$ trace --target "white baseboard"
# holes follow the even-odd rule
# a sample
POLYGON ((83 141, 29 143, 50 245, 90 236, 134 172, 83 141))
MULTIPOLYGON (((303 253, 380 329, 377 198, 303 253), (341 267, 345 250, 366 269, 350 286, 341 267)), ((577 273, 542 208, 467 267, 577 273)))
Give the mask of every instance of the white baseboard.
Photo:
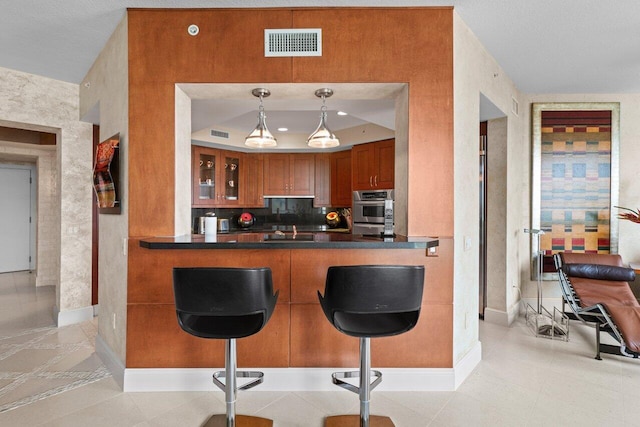
MULTIPOLYGON (((385 368, 379 369, 383 374, 383 380, 376 389, 386 391, 454 391, 469 376, 481 359, 481 344, 479 343, 453 368, 385 368)), ((123 392, 177 391, 208 391, 219 390, 212 384, 212 374, 217 370, 224 370, 223 366, 208 368, 123 368, 123 392)), ((332 372, 358 369, 332 368, 254 368, 242 367, 238 370, 256 370, 264 372, 264 381, 259 387, 259 391, 335 391, 336 387, 331 381, 332 372)), ((116 367, 120 373, 121 365, 116 367)), ((105 343, 100 340, 101 346, 105 343)))
POLYGON ((93 306, 89 306, 76 309, 63 311, 59 311, 58 307, 54 307, 54 316, 56 319, 56 323, 58 327, 61 327, 82 322, 87 321, 92 319, 94 315, 94 310, 93 306))
POLYGON ((462 360, 457 363, 454 369, 454 386, 452 390, 456 390, 467 378, 481 361, 482 357, 482 346, 480 342, 477 342, 475 346, 464 356, 462 360))
POLYGON ((502 311, 489 308, 485 308, 484 313, 484 321, 488 323, 497 324, 502 326, 509 327, 520 315, 520 310, 523 305, 521 301, 517 302, 519 303, 513 305, 508 311, 502 311))
POLYGON ((95 347, 96 353, 100 358, 111 373, 114 379, 122 389, 124 384, 125 368, 123 363, 113 351, 105 342, 99 334, 96 336, 95 347))

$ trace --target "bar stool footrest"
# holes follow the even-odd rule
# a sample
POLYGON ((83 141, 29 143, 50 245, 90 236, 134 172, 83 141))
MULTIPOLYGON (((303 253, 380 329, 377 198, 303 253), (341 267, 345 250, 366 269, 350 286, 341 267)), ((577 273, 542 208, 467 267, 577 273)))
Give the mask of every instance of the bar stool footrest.
MULTIPOLYGON (((345 389, 355 393, 359 394, 361 388, 342 380, 348 378, 360 378, 360 371, 346 371, 344 372, 334 372, 332 375, 332 380, 333 384, 337 385, 345 389)), ((370 383, 370 391, 374 389, 382 380, 382 372, 375 370, 371 370, 370 372, 375 379, 370 383)))
MULTIPOLYGON (((255 378, 254 380, 247 383, 241 386, 237 387, 237 390, 247 390, 256 386, 262 383, 264 379, 264 373, 259 371, 236 371, 236 378, 255 378)), ((213 382, 220 390, 225 391, 226 389, 226 384, 220 380, 226 378, 226 374, 225 371, 218 371, 213 374, 213 382)))

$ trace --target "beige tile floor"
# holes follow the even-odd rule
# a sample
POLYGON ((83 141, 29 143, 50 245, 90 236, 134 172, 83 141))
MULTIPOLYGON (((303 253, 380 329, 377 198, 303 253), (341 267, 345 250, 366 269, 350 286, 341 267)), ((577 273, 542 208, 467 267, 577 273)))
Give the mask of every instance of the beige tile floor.
MULTIPOLYGON (((569 343, 533 337, 523 320, 508 328, 481 322, 480 335, 483 346, 483 361, 456 392, 391 392, 373 391, 371 413, 389 415, 398 427, 447 426, 640 426, 640 361, 607 355, 600 362, 593 359, 593 329, 572 322, 569 343)), ((96 332, 95 321, 61 328, 53 328, 54 293, 52 289, 34 289, 32 277, 27 273, 0 274, 0 426, 200 426, 210 414, 224 412, 223 392, 185 392, 123 393, 104 369, 92 348, 96 332)), ((260 392, 258 388, 239 395, 238 412, 272 418, 276 427, 321 427, 324 416, 358 411, 357 395, 338 389, 334 392, 260 392)))

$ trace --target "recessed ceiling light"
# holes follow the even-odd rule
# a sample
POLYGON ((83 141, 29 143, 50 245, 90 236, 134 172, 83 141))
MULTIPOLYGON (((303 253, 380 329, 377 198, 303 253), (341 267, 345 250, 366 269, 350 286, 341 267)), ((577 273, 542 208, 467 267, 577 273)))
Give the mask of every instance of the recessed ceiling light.
POLYGON ((339 111, 338 110, 337 115, 344 116, 348 115, 349 114, 343 111, 339 111))
POLYGON ((285 132, 288 131, 288 128, 284 127, 281 127, 276 129, 281 132, 285 132))

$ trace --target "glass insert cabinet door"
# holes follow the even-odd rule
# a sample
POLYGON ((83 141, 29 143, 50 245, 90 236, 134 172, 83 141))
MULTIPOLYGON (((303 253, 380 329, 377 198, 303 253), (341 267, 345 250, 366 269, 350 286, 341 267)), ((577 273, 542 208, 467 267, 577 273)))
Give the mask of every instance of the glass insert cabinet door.
POLYGON ((237 156, 226 154, 223 155, 224 165, 224 180, 223 184, 224 190, 222 195, 225 201, 237 201, 239 197, 240 180, 240 167, 241 159, 237 156))
POLYGON ((195 146, 192 151, 193 184, 192 205, 206 207, 229 206, 235 206, 241 203, 241 171, 243 159, 240 153, 195 146))
POLYGON ((553 254, 560 252, 599 253, 616 253, 618 242, 618 220, 612 209, 617 205, 619 180, 619 103, 537 103, 532 105, 532 209, 531 228, 543 231, 539 239, 531 238, 531 271, 533 280, 538 270, 538 253, 542 254, 543 280, 556 280, 553 254))
POLYGON ((198 165, 199 164, 198 190, 199 188, 198 199, 202 201, 215 200, 216 198, 215 188, 216 184, 216 156, 212 154, 199 153, 198 165))

